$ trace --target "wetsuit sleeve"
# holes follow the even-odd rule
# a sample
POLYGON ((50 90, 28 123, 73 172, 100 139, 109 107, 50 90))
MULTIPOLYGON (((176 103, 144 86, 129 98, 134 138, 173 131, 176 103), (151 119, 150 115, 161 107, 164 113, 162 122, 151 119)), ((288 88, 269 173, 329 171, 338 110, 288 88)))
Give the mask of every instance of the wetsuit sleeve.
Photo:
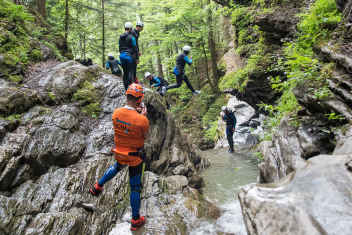
POLYGON ((153 83, 152 87, 159 87, 161 84, 160 79, 156 77, 153 78, 154 84, 153 83))
POLYGON ((189 59, 188 56, 185 56, 184 59, 187 64, 191 65, 192 63, 192 59, 189 59))
POLYGON ((109 69, 110 67, 110 63, 108 62, 107 61, 105 65, 106 69, 109 69))
POLYGON ((233 128, 237 128, 236 127, 237 120, 234 113, 232 113, 233 127, 233 128))
POLYGON ((223 113, 222 118, 225 123, 227 121, 227 117, 226 113, 223 113))
POLYGON ((118 65, 121 65, 122 66, 121 62, 118 60, 116 60, 118 65))
POLYGON ((139 59, 138 47, 137 45, 136 38, 133 36, 132 35, 131 40, 133 49, 133 53, 136 55, 136 59, 139 59))

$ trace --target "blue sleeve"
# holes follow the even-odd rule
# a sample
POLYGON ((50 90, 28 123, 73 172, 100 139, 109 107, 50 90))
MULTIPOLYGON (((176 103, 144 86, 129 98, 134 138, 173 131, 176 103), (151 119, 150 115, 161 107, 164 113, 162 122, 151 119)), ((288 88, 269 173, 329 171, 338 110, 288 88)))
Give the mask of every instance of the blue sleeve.
POLYGON ((153 79, 155 83, 155 84, 152 85, 152 87, 159 87, 161 84, 160 79, 156 77, 153 78, 153 79))
POLYGON ((131 41, 132 39, 132 45, 133 47, 137 47, 136 41, 135 37, 132 36, 131 41))
POLYGON ((136 59, 139 59, 139 54, 138 56, 139 53, 137 44, 136 39, 133 35, 131 38, 131 40, 132 44, 134 53, 136 55, 136 59))
POLYGON ((108 62, 107 61, 105 65, 106 69, 109 69, 110 67, 110 63, 108 62))
POLYGON ((192 59, 189 59, 188 56, 185 56, 184 59, 187 64, 191 65, 192 63, 192 59))
POLYGON ((120 61, 116 59, 117 63, 117 64, 122 66, 121 62, 120 61))
POLYGON ((235 129, 237 120, 234 114, 233 112, 232 115, 231 114, 234 125, 233 127, 234 127, 235 129))

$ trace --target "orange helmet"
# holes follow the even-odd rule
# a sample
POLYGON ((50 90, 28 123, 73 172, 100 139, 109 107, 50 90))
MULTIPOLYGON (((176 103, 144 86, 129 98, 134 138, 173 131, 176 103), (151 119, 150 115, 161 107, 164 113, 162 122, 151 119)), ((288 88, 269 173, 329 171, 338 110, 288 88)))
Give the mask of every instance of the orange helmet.
POLYGON ((126 95, 129 94, 135 97, 140 98, 140 100, 142 100, 144 96, 144 90, 142 85, 136 83, 132 83, 128 88, 126 92, 126 95))

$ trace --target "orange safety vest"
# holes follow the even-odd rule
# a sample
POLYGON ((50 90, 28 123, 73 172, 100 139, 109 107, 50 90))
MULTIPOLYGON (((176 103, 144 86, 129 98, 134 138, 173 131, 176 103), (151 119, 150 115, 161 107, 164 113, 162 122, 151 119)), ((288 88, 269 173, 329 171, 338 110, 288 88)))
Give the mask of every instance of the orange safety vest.
POLYGON ((140 164, 143 160, 138 156, 130 156, 129 153, 132 152, 138 152, 139 149, 143 148, 145 139, 147 135, 149 127, 149 120, 145 116, 138 113, 134 108, 128 106, 124 106, 126 107, 116 109, 113 114, 112 118, 114 130, 114 137, 115 147, 113 150, 115 158, 119 163, 123 165, 136 166, 140 164))

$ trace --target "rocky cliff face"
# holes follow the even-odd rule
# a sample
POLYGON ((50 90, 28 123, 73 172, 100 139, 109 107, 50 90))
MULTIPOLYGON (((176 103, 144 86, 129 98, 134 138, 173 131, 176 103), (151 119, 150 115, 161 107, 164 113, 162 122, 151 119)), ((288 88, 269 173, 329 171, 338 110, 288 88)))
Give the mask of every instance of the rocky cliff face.
MULTIPOLYGON (((350 186, 352 177, 351 164, 351 87, 352 76, 351 69, 351 29, 351 11, 352 1, 336 1, 338 8, 343 14, 343 19, 333 33, 333 37, 327 42, 315 45, 314 51, 321 63, 335 63, 326 78, 329 94, 327 98, 318 100, 309 90, 307 83, 298 85, 293 92, 302 108, 298 115, 301 121, 295 124, 290 115, 283 119, 270 141, 265 141, 260 144, 260 149, 263 155, 263 161, 260 165, 260 183, 268 184, 253 184, 243 187, 239 196, 248 233, 255 234, 349 234, 352 229, 350 220, 351 190, 350 186), (327 113, 339 114, 341 118, 326 118, 327 113)), ((283 31, 282 27, 277 27, 278 22, 270 24, 270 29, 266 27, 266 23, 279 19, 282 13, 274 11, 258 18, 257 23, 262 30, 269 34, 276 32, 271 38, 277 39, 283 31)), ((291 26, 284 29, 293 29, 286 35, 293 37, 296 19, 287 17, 283 22, 288 22, 291 26)), ((298 12, 293 8, 282 12, 298 12)))
MULTIPOLYGON (((0 126, 0 234, 107 234, 117 221, 121 221, 128 211, 129 206, 127 170, 123 170, 117 177, 107 184, 101 197, 95 199, 89 195, 87 190, 104 172, 114 161, 110 151, 113 144, 113 132, 111 118, 113 110, 125 104, 124 88, 121 79, 105 73, 97 66, 86 67, 72 61, 62 63, 50 63, 27 77, 21 85, 0 79, 0 112, 2 116, 0 126)), ((182 224, 186 226, 183 219, 185 216, 170 212, 175 204, 173 200, 161 200, 167 193, 190 192, 191 198, 198 194, 188 186, 201 187, 201 181, 195 176, 198 170, 207 166, 207 161, 201 158, 195 146, 190 146, 177 128, 173 119, 167 112, 160 96, 147 92, 145 100, 151 125, 146 147, 148 158, 146 169, 164 175, 160 176, 148 172, 145 177, 146 185, 143 192, 144 201, 151 201, 142 207, 142 214, 151 215, 156 207, 160 207, 159 212, 160 216, 176 216, 178 220, 157 228, 161 231, 179 231, 182 224)), ((192 207, 184 207, 186 211, 191 211, 192 207)))

